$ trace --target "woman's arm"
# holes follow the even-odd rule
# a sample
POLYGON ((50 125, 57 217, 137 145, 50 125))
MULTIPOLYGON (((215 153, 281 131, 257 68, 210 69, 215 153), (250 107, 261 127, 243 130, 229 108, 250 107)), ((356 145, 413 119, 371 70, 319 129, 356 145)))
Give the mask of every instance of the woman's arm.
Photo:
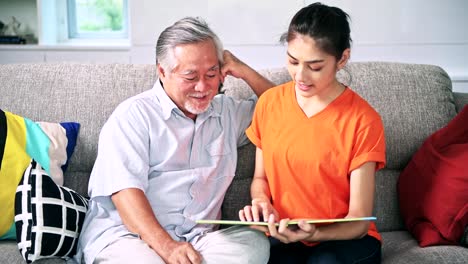
MULTIPOLYGON (((375 162, 368 162, 351 172, 350 181, 350 202, 348 214, 345 218, 366 217, 372 215, 375 189, 375 162)), ((368 231, 369 225, 369 221, 358 221, 356 222, 348 222, 338 223, 326 226, 319 227, 310 241, 338 240, 353 239, 360 238, 366 235, 368 231)))
POLYGON ((263 153, 261 149, 257 147, 256 150, 255 169, 251 187, 252 206, 248 205, 244 207, 244 209, 239 211, 239 216, 241 220, 246 221, 267 221, 272 213, 277 219, 278 215, 271 203, 271 195, 269 187, 264 168, 263 153))

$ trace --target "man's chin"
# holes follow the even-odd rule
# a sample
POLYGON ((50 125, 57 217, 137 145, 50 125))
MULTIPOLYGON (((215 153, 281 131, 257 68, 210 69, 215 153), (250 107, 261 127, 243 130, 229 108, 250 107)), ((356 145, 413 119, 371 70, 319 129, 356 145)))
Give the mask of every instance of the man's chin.
POLYGON ((205 105, 207 106, 201 106, 195 107, 192 105, 186 107, 187 111, 195 115, 201 114, 207 111, 209 107, 209 104, 205 105))

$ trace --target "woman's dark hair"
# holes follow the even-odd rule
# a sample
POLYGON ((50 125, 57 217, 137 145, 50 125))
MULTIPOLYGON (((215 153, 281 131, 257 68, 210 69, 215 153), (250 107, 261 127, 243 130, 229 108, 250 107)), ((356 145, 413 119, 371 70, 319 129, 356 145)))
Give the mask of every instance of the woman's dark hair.
POLYGON ((281 43, 289 42, 297 37, 298 34, 308 36, 314 39, 320 49, 329 54, 334 56, 338 61, 342 56, 343 51, 351 46, 350 27, 348 21, 349 15, 339 8, 335 7, 331 7, 317 2, 304 7, 295 14, 291 21, 287 32, 282 35, 280 39, 281 43))

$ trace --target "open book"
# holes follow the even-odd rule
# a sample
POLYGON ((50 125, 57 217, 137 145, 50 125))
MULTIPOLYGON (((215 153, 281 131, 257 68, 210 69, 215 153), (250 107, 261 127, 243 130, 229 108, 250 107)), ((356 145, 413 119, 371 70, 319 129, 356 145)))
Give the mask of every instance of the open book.
MULTIPOLYGON (((254 222, 250 221, 230 220, 197 220, 196 223, 201 224, 212 224, 235 225, 261 225, 266 226, 269 224, 266 222, 254 222)), ((357 218, 347 218, 325 219, 304 219, 308 223, 314 223, 312 224, 321 223, 334 223, 343 222, 366 221, 374 221, 378 218, 374 217, 361 217, 357 218)), ((293 225, 298 224, 299 220, 292 220, 288 222, 289 225, 293 225)), ((280 223, 276 223, 277 226, 280 223)))

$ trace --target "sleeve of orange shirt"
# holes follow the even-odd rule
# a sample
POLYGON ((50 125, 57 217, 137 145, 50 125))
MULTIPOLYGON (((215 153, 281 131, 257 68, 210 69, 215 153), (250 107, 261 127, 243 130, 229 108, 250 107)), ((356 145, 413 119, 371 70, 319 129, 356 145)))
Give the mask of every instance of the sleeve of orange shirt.
POLYGON ((370 120, 367 122, 362 122, 362 125, 356 135, 355 142, 352 152, 352 158, 349 169, 349 173, 361 166, 366 162, 372 161, 376 162, 376 170, 382 169, 385 165, 385 142, 383 122, 377 112, 373 111, 368 113, 366 120, 370 120))

